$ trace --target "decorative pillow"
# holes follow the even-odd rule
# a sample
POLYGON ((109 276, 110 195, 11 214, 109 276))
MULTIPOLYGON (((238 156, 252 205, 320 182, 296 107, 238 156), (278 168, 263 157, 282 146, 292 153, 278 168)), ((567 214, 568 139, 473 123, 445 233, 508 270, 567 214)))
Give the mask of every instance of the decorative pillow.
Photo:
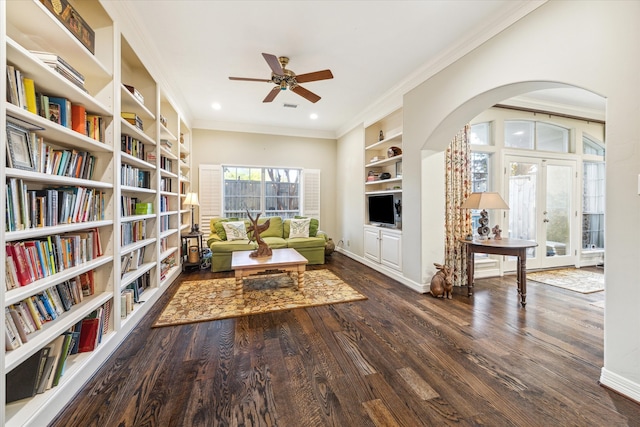
MULTIPOLYGON (((309 237, 316 237, 319 227, 319 220, 315 218, 310 218, 310 222, 309 237)), ((308 217, 299 216, 295 216, 295 219, 305 219, 308 217)))
POLYGON ((212 228, 221 240, 223 241, 227 240, 226 233, 222 224, 225 222, 229 222, 229 221, 233 222, 242 221, 238 218, 233 217, 233 218, 216 218, 214 223, 212 219, 213 224, 212 228))
POLYGON ((290 223, 290 231, 289 238, 305 238, 309 237, 310 219, 309 218, 305 219, 292 219, 290 223))
POLYGON ((235 222, 223 222, 222 224, 228 241, 239 240, 247 240, 247 235, 244 221, 237 221, 235 222))

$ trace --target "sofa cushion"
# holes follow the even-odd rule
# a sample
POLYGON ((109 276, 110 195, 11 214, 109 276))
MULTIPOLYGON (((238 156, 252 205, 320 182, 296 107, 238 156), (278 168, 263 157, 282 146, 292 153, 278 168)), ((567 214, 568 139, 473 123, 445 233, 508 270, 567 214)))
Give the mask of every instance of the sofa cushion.
POLYGON ((306 238, 310 237, 309 231, 310 225, 310 217, 305 219, 291 219, 290 224, 290 231, 289 238, 306 238))
POLYGON ((215 253, 230 253, 236 251, 240 251, 253 250, 257 248, 257 245, 253 242, 248 241, 250 240, 235 240, 233 241, 224 241, 214 242, 215 250, 211 250, 215 253))
POLYGON ((325 244, 325 239, 322 237, 311 237, 307 238, 291 238, 287 240, 287 244, 289 248, 295 248, 293 249, 302 248, 315 248, 320 247, 324 248, 325 244))
POLYGON ((228 241, 241 240, 247 240, 247 234, 244 221, 227 221, 222 223, 226 237, 228 241))
POLYGON ((261 233, 260 234, 261 238, 270 237, 276 237, 283 238, 284 231, 283 226, 283 221, 281 217, 276 216, 272 217, 267 217, 258 219, 258 224, 262 224, 269 220, 270 220, 269 228, 261 233))
POLYGON ((286 240, 280 237, 266 237, 262 239, 264 240, 264 241, 270 248, 275 249, 287 248, 287 244, 286 240))

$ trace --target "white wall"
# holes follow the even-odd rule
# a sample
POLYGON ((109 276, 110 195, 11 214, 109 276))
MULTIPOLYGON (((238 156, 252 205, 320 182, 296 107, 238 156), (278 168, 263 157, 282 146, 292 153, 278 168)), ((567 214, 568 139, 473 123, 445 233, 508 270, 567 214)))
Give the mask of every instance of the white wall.
POLYGON ((336 241, 337 232, 336 221, 336 140, 236 132, 195 129, 192 132, 193 147, 191 181, 193 186, 198 187, 198 168, 200 164, 221 164, 251 166, 316 169, 321 170, 321 209, 320 228, 336 241))
POLYGON ((334 239, 336 245, 342 240, 340 246, 344 251, 349 252, 357 257, 363 257, 364 253, 363 236, 363 226, 365 222, 364 173, 364 126, 360 126, 349 132, 338 140, 337 159, 339 166, 337 170, 337 189, 338 213, 337 222, 339 231, 334 239))
POLYGON ((458 129, 478 114, 498 102, 531 90, 572 85, 592 91, 607 98, 607 190, 606 230, 607 254, 605 277, 605 362, 600 382, 640 401, 640 334, 635 333, 640 327, 640 229, 638 225, 640 213, 637 176, 640 171, 640 56, 636 53, 640 40, 640 2, 564 2, 552 1, 545 4, 503 32, 405 95, 404 104, 403 167, 404 171, 403 200, 404 207, 403 242, 404 274, 414 281, 423 280, 432 274, 432 263, 441 261, 443 254, 442 223, 436 207, 444 204, 443 187, 437 184, 443 169, 431 166, 441 163, 441 153, 458 129))

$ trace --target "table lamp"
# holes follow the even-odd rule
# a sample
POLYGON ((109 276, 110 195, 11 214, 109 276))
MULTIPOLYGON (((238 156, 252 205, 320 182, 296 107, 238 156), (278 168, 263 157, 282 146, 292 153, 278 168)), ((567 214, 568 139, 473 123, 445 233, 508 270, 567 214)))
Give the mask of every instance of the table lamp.
POLYGON ((187 193, 185 199, 183 203, 186 206, 191 206, 191 233, 198 232, 198 227, 196 223, 195 225, 194 218, 194 212, 195 206, 199 206, 198 196, 197 193, 187 193))
MULTIPOLYGON (((463 209, 482 209, 479 221, 480 226, 476 228, 481 240, 489 239, 488 238, 490 230, 488 223, 489 223, 487 209, 509 209, 509 207, 499 194, 495 192, 474 192, 468 197, 460 207, 463 209)), ((500 231, 497 225, 494 230, 496 240, 501 240, 500 231)))

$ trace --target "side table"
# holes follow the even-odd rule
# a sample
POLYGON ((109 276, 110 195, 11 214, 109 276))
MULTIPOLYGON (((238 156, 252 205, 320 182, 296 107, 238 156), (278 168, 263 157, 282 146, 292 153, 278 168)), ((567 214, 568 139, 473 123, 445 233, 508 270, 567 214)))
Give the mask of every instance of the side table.
POLYGON ((199 231, 195 231, 197 232, 192 232, 181 235, 182 243, 182 272, 186 271, 187 268, 197 267, 199 270, 202 259, 203 251, 203 233, 199 231), (198 252, 198 257, 197 261, 189 261, 189 255, 190 247, 195 245, 191 245, 189 244, 192 239, 196 240, 198 252))

